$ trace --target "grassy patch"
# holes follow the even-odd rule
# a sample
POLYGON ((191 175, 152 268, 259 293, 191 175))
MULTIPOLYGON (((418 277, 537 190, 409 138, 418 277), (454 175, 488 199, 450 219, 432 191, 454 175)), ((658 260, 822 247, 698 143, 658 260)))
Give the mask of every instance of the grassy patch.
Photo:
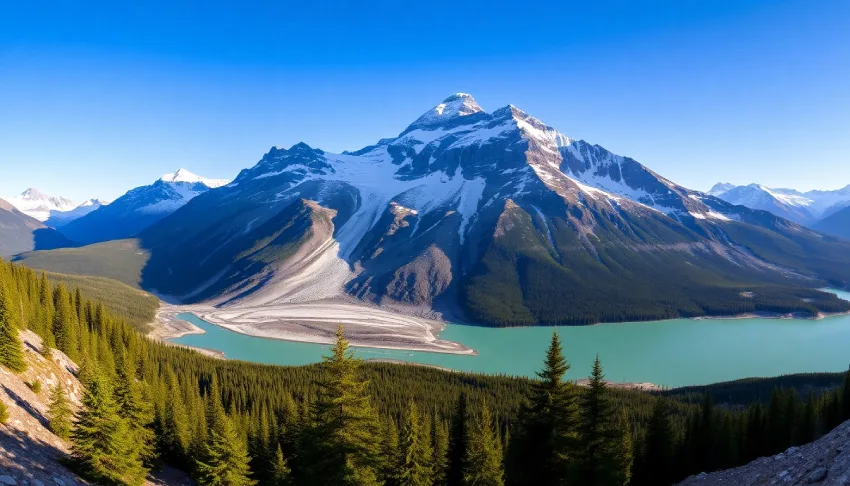
POLYGON ((142 276, 142 270, 148 261, 149 253, 141 248, 137 239, 128 239, 104 242, 77 248, 66 248, 54 250, 29 252, 21 255, 14 260, 31 268, 64 274, 102 277, 114 280, 138 289, 140 285, 142 276))

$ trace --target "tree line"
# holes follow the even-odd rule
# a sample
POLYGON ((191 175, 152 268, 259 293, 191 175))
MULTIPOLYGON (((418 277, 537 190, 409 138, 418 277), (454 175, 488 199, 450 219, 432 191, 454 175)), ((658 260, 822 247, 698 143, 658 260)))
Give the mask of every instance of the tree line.
POLYGON ((24 267, 4 262, 0 263, 0 364, 18 373, 27 367, 17 330, 28 328, 42 337, 41 353, 48 357, 58 349, 80 365, 78 376, 84 387, 81 408, 74 413, 62 384, 50 390, 49 424, 56 434, 70 441, 73 465, 80 474, 101 484, 140 484, 151 469, 166 464, 185 470, 203 485, 526 485, 666 485, 695 473, 733 466, 813 440, 850 417, 850 380, 828 391, 801 395, 791 389, 775 388, 769 401, 730 406, 716 405, 709 394, 669 396, 609 388, 598 357, 587 387, 563 379, 569 367, 555 332, 536 380, 469 374, 403 365, 363 363, 354 358, 341 328, 329 356, 319 365, 283 367, 213 359, 187 349, 149 340, 104 305, 24 267))

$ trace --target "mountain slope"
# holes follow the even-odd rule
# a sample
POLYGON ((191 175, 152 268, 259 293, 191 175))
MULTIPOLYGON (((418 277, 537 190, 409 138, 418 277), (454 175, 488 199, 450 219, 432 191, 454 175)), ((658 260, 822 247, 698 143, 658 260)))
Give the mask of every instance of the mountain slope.
POLYGON ((109 204, 109 202, 97 199, 89 199, 72 209, 65 211, 51 211, 47 220, 45 220, 45 224, 51 227, 56 228, 66 225, 73 221, 83 217, 101 207, 109 204))
POLYGON ((164 175, 152 184, 132 189, 107 206, 102 206, 84 216, 61 227, 61 232, 73 240, 86 244, 131 237, 175 211, 195 197, 213 188, 223 186, 227 181, 201 178, 182 168, 174 173, 164 175))
POLYGON ((826 217, 814 225, 813 228, 819 231, 846 239, 850 241, 850 207, 846 207, 826 217))
POLYGON ((43 222, 48 220, 52 214, 65 212, 73 210, 77 205, 70 200, 62 197, 54 197, 46 195, 34 188, 29 188, 18 196, 8 199, 8 202, 25 214, 33 218, 43 222))
POLYGON ((6 257, 38 249, 51 249, 69 246, 74 244, 52 228, 48 228, 45 224, 25 214, 6 201, 0 199, 0 256, 6 257))
POLYGON ((202 195, 138 236, 151 257, 143 272, 142 286, 194 301, 209 301, 224 306, 269 305, 354 296, 365 302, 440 311, 449 316, 496 325, 591 322, 755 311, 815 313, 816 309, 843 310, 846 304, 805 287, 847 284, 850 244, 821 236, 791 222, 676 185, 632 159, 615 155, 600 146, 570 139, 511 105, 486 114, 469 95, 459 94, 444 100, 397 136, 351 153, 333 154, 298 143, 289 149, 273 148, 253 167, 242 171, 232 183, 202 195))

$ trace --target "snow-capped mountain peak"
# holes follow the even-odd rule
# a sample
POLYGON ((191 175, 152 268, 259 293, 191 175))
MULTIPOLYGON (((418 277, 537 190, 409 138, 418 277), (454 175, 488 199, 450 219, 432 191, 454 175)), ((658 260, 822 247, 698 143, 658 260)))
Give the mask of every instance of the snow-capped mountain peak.
POLYGON ((222 179, 210 179, 199 176, 183 168, 179 168, 177 171, 163 175, 160 180, 167 183, 177 183, 181 182, 190 183, 201 183, 211 188, 215 188, 227 185, 229 181, 222 179))
POLYGON ((8 202, 14 206, 20 211, 40 221, 45 221, 50 217, 52 212, 63 212, 73 210, 76 206, 75 202, 63 197, 53 197, 45 194, 35 188, 29 188, 18 196, 12 198, 8 198, 8 202))
POLYGON ((707 193, 714 196, 718 196, 738 186, 731 183, 726 183, 720 182, 711 187, 707 193))
POLYGON ((475 120, 469 118, 476 118, 469 116, 481 113, 485 113, 472 96, 465 93, 457 93, 444 100, 422 115, 405 130, 402 135, 416 129, 431 130, 440 127, 461 123, 474 122, 475 120))

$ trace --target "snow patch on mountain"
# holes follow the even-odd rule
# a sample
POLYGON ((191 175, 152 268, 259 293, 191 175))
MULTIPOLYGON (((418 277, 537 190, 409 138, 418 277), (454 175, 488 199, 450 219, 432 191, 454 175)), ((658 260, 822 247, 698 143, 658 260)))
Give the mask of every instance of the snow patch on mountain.
POLYGON ((163 175, 160 179, 164 182, 171 183, 181 182, 192 183, 200 183, 205 185, 210 188, 215 188, 227 185, 230 181, 223 179, 210 179, 199 176, 185 169, 181 168, 177 170, 177 171, 163 175))
POLYGON ((47 195, 34 188, 30 188, 16 197, 6 198, 6 201, 15 206, 18 210, 31 217, 43 222, 48 220, 54 211, 63 212, 70 211, 77 207, 75 203, 69 199, 62 197, 55 197, 47 195))

